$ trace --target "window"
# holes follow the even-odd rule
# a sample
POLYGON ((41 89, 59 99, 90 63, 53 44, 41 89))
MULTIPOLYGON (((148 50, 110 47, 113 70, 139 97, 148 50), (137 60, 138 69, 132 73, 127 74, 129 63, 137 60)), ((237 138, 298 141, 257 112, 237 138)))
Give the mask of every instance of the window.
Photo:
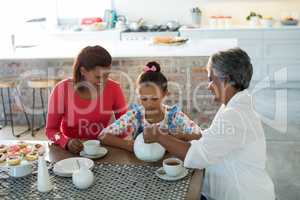
MULTIPOLYGON (((22 28, 26 21, 34 19, 43 19, 48 21, 44 21, 44 26, 39 25, 35 24, 36 27, 42 28, 48 25, 56 25, 60 20, 69 22, 67 20, 78 22, 78 19, 85 17, 103 17, 105 9, 111 9, 111 0, 28 0, 24 1, 18 0, 7 0, 5 1, 1 1, 0 12, 0 22, 2 27, 9 33, 14 32, 21 29, 28 31, 28 27, 22 28)), ((34 26, 30 26, 30 28, 34 26)))

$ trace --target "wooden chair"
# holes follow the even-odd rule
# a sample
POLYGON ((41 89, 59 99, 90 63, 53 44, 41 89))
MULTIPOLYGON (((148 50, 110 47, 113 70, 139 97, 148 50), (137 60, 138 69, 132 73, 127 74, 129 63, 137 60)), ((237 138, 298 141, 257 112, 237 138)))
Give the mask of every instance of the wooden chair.
POLYGON ((31 126, 32 136, 35 136, 35 132, 39 130, 45 126, 46 122, 46 114, 47 112, 45 106, 45 102, 43 94, 43 91, 50 92, 52 89, 61 79, 43 79, 37 78, 39 79, 32 79, 28 81, 28 85, 32 90, 32 105, 31 126), (39 127, 35 128, 34 126, 35 116, 34 110, 35 112, 36 107, 35 103, 36 99, 35 98, 36 90, 39 90, 40 97, 44 124, 39 127))

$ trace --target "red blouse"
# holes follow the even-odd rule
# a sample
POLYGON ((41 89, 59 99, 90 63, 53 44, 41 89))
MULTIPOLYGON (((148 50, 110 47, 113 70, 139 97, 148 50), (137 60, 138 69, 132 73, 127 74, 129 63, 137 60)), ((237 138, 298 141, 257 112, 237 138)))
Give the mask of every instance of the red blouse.
MULTIPOLYGON (((109 125, 115 118, 117 119, 127 111, 127 106, 124 95, 118 83, 110 79, 107 80, 101 94, 94 99, 87 100, 80 97, 73 87, 73 83, 71 79, 65 79, 56 85, 51 94, 49 100, 46 127, 46 134, 49 139, 56 144, 58 144, 64 148, 70 138, 89 139, 96 139, 101 130, 109 125)), ((126 135, 122 135, 121 137, 126 137, 126 135)))

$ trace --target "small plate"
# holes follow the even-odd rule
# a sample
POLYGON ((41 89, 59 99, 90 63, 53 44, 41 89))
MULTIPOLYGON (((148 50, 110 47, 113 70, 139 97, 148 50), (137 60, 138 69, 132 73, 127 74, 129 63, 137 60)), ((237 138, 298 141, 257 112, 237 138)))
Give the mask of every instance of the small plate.
POLYGON ((182 173, 177 176, 171 177, 173 176, 168 176, 164 170, 162 166, 160 169, 159 167, 159 169, 155 171, 155 174, 160 178, 167 181, 174 181, 179 180, 185 177, 185 175, 186 177, 188 173, 188 169, 184 168, 182 172, 182 173))
POLYGON ((73 157, 75 158, 70 158, 62 160, 54 164, 53 171, 56 175, 66 177, 72 177, 73 172, 79 169, 77 161, 79 162, 80 166, 80 167, 84 167, 90 169, 92 169, 94 166, 94 161, 91 160, 91 159, 79 157, 73 157))
POLYGON ((105 156, 108 152, 108 150, 106 148, 102 147, 101 148, 100 146, 99 151, 96 155, 89 155, 84 152, 84 151, 83 149, 80 153, 80 156, 87 158, 93 159, 97 159, 105 156))

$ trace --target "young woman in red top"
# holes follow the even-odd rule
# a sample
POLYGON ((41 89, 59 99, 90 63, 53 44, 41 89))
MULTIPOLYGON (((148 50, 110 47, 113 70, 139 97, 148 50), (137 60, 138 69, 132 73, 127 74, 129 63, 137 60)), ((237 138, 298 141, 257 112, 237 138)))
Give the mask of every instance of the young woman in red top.
MULTIPOLYGON (((64 80, 58 83, 54 88, 50 96, 48 110, 46 128, 46 136, 53 142, 73 153, 78 153, 83 149, 82 140, 91 139, 96 139, 102 129, 108 126, 115 117, 117 119, 127 111, 127 105, 122 91, 118 83, 108 78, 111 67, 112 59, 110 54, 103 48, 99 46, 89 46, 81 50, 73 65, 73 78, 64 80)), ((109 135, 102 139, 102 143, 132 151, 132 142, 123 139, 127 137, 125 134, 120 136, 109 135)))

